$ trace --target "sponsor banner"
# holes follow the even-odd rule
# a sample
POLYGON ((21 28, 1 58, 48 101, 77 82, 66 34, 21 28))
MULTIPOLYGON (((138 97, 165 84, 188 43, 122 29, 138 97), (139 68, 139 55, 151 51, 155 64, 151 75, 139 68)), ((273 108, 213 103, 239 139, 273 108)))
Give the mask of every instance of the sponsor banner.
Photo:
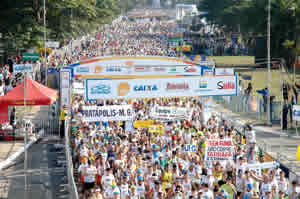
POLYGON ((83 83, 78 82, 74 82, 72 88, 74 94, 84 95, 85 92, 85 88, 83 83))
POLYGON ((158 133, 163 134, 165 131, 165 129, 163 125, 153 125, 149 127, 148 131, 151 133, 158 133))
POLYGON ((81 65, 76 67, 75 66, 74 75, 78 77, 86 75, 101 75, 105 76, 126 75, 134 76, 155 75, 170 75, 174 74, 179 75, 193 75, 197 76, 201 75, 201 68, 197 66, 190 65, 182 66, 155 66, 143 65, 128 67, 115 65, 113 66, 92 66, 94 65, 88 66, 81 65))
POLYGON ((227 139, 221 140, 222 139, 217 139, 215 140, 211 139, 206 141, 206 147, 205 160, 211 161, 228 160, 232 160, 233 158, 234 151, 234 147, 233 143, 231 139, 227 139))
POLYGON ((215 75, 222 75, 220 76, 225 75, 234 75, 234 69, 232 68, 215 68, 215 75))
POLYGON ((134 112, 132 106, 130 105, 115 105, 113 106, 101 106, 103 107, 95 106, 83 106, 83 110, 82 114, 83 116, 83 120, 87 122, 107 121, 125 121, 132 120, 134 116, 134 112))
POLYGON ((198 65, 202 66, 215 68, 215 62, 213 61, 198 61, 197 64, 198 65))
POLYGON ((177 120, 190 120, 192 116, 193 110, 185 108, 174 107, 160 106, 156 106, 152 109, 151 113, 151 117, 158 120, 172 121, 177 120))
POLYGON ((13 69, 14 73, 23 72, 33 72, 33 65, 31 64, 15 64, 17 65, 13 65, 13 69))
POLYGON ((237 96, 237 76, 216 76, 214 77, 193 77, 175 78, 153 79, 129 79, 125 80, 97 79, 87 79, 85 84, 86 96, 85 94, 86 100, 108 99, 123 98, 144 98, 167 97, 172 97, 177 96, 177 97, 200 96, 237 96))
POLYGON ((70 108, 71 100, 70 96, 71 96, 71 77, 71 71, 67 69, 62 69, 60 72, 60 85, 61 109, 64 105, 65 106, 69 108, 70 108))
POLYGON ((292 110, 293 114, 293 120, 298 121, 300 121, 300 106, 298 105, 294 105, 293 108, 293 112, 292 110))
POLYGON ((148 128, 154 124, 154 121, 152 120, 136 120, 134 123, 134 128, 148 128))

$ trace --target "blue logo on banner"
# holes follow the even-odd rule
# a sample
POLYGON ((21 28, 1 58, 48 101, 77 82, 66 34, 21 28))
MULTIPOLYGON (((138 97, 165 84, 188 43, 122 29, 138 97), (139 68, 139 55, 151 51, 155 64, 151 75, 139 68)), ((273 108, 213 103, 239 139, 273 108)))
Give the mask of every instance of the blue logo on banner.
POLYGON ((194 145, 186 144, 184 147, 184 151, 187 152, 196 152, 196 145, 194 145))
POLYGON ((108 85, 97 85, 99 86, 95 86, 90 89, 91 90, 91 94, 109 94, 111 90, 111 87, 108 85))
POLYGON ((77 69, 76 67, 76 72, 81 73, 89 73, 89 68, 87 67, 78 67, 77 69))

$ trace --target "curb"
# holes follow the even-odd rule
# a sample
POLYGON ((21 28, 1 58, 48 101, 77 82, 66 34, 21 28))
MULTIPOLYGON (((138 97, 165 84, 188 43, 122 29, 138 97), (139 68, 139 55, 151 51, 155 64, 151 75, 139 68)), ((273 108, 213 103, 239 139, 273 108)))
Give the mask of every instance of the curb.
MULTIPOLYGON (((24 147, 21 148, 16 152, 9 157, 4 161, 0 162, 0 171, 11 164, 14 160, 20 156, 24 151, 24 147)), ((39 140, 42 135, 44 134, 44 130, 43 129, 41 130, 40 131, 36 137, 32 138, 26 146, 26 150, 27 149, 32 145, 38 140, 39 140)))

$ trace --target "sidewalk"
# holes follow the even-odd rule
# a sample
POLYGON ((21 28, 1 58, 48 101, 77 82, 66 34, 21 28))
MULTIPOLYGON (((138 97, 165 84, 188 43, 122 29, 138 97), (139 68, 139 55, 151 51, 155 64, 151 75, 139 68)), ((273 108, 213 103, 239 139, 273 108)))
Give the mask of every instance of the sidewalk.
POLYGON ((19 149, 24 147, 24 142, 22 141, 1 141, 0 144, 0 162, 2 162, 4 161, 13 154, 19 150, 19 149))

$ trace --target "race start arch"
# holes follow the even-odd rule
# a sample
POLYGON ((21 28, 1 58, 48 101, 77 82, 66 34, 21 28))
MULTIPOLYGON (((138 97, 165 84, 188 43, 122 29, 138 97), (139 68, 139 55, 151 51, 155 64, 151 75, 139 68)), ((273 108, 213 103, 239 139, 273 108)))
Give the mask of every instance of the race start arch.
POLYGON ((196 76, 200 76, 202 68, 194 62, 180 59, 176 58, 155 56, 138 56, 134 57, 128 56, 122 56, 118 57, 97 57, 83 60, 78 63, 69 66, 69 68, 72 68, 74 77, 88 78, 101 78, 105 77, 112 78, 139 78, 143 75, 143 78, 161 77, 196 76))
POLYGON ((237 77, 233 75, 219 76, 201 76, 203 65, 199 65, 194 62, 170 57, 140 56, 135 57, 97 57, 83 60, 79 63, 67 67, 72 69, 72 73, 74 77, 85 79, 85 87, 84 91, 86 100, 108 99, 125 98, 144 98, 167 97, 210 96, 233 96, 237 95, 238 86, 237 81, 237 77))

